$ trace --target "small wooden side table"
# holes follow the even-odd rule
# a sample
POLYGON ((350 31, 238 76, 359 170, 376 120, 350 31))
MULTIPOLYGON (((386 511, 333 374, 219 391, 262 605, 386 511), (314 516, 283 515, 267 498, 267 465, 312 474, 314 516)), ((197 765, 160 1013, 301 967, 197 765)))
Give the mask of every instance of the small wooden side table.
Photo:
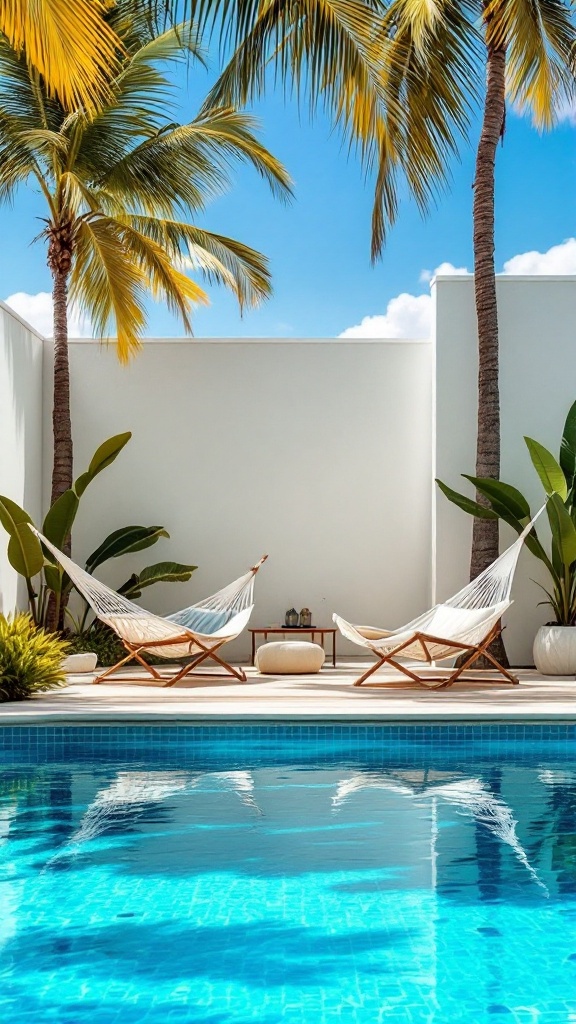
POLYGON ((264 627, 250 628, 252 648, 252 663, 254 666, 255 660, 257 635, 263 635, 265 644, 269 635, 277 635, 297 637, 303 635, 310 635, 314 644, 316 635, 320 636, 320 645, 324 648, 324 637, 331 634, 332 640, 332 666, 336 668, 336 639, 337 629, 328 627, 275 627, 264 627))

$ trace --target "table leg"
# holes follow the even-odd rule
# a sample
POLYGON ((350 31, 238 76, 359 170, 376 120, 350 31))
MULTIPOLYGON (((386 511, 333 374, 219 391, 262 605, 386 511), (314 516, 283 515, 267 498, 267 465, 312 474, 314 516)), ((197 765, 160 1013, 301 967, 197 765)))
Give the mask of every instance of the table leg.
POLYGON ((252 637, 252 641, 251 662, 254 667, 255 662, 256 642, 256 633, 252 632, 251 637, 252 637))
POLYGON ((336 668, 336 634, 337 633, 333 632, 332 637, 332 643, 333 667, 336 668))

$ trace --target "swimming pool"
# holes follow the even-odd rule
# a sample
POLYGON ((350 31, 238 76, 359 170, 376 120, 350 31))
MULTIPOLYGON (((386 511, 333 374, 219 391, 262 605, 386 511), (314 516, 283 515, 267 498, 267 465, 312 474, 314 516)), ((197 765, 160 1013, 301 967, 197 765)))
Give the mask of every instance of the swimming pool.
POLYGON ((2 727, 0 738, 0 1020, 13 1023, 48 1021, 64 1024, 162 1024, 166 1022, 322 1024, 326 1021, 485 1024, 508 1020, 520 1024, 565 1024, 576 1019, 576 724, 541 725, 276 725, 2 727))

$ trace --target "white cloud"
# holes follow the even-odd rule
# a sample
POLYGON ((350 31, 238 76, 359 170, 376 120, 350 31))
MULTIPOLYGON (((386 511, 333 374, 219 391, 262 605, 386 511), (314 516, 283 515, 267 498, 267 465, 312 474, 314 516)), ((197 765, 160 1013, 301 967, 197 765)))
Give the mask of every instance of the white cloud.
MULTIPOLYGON (((432 321, 432 300, 429 294, 417 295, 403 293, 389 300, 385 313, 364 317, 359 324, 346 329, 338 336, 344 338, 426 338, 430 336, 432 321)), ((569 238, 560 244, 553 246, 543 253, 535 250, 515 255, 503 264, 503 273, 511 275, 576 275, 576 238, 569 238)), ((434 276, 463 275, 470 273, 465 267, 457 267, 445 261, 432 271, 426 269, 421 272, 419 279, 421 283, 429 283, 434 276)))
POLYGON ((420 282, 425 283, 430 282, 432 278, 438 275, 443 275, 447 276, 452 275, 460 276, 469 274, 468 268, 462 267, 457 267, 449 262, 443 262, 432 271, 425 269, 422 271, 419 277, 420 282))
MULTIPOLYGON (((430 337, 432 322, 432 299, 429 294, 415 295, 408 293, 403 293, 389 300, 385 313, 364 317, 359 324, 346 329, 338 336, 342 338, 364 338, 422 339, 430 337)), ((458 268, 446 262, 441 264, 433 271, 423 270, 419 281, 428 282, 437 274, 448 274, 460 275, 469 273, 466 268, 458 268)))
MULTIPOLYGON (((45 337, 51 337, 53 333, 53 306, 51 293, 41 292, 34 294, 23 292, 16 292, 4 300, 14 311, 45 337)), ((92 337, 90 321, 71 306, 69 310, 68 327, 69 337, 92 337)))
POLYGON ((426 294, 418 296, 407 293, 403 293, 389 301, 385 314, 364 317, 360 324, 347 328, 338 336, 342 338, 425 338, 429 336, 431 328, 432 306, 432 297, 426 294))
POLYGON ((576 238, 570 238, 560 244, 553 246, 544 253, 535 250, 516 255, 504 263, 504 274, 529 275, 537 274, 550 275, 576 274, 576 238))

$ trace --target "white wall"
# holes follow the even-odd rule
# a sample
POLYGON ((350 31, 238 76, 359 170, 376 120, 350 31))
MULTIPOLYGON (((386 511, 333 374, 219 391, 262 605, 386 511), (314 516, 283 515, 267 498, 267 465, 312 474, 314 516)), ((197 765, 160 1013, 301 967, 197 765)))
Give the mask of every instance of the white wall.
MULTIPOLYGON (((0 493, 10 498, 26 509, 34 517, 39 518, 41 513, 42 405, 42 338, 2 303, 0 303, 0 493)), ((6 556, 7 536, 0 525, 0 612, 10 612, 18 605, 26 607, 26 591, 9 564, 6 556)))
MULTIPOLYGON (((115 464, 98 478, 84 496, 74 538, 76 556, 86 555, 112 530, 129 523, 165 524, 172 537, 139 556, 108 569, 106 579, 116 585, 135 567, 168 558, 200 565, 188 585, 162 585, 146 594, 146 605, 165 613, 207 595, 243 572, 266 551, 270 557, 257 580, 254 624, 282 621, 286 608, 310 606, 317 624, 329 624, 334 609, 354 619, 401 624, 430 601, 431 346, 427 342, 333 341, 181 341, 145 341, 142 351, 129 367, 120 367, 113 351, 84 340, 70 345, 76 470, 80 473, 103 438, 129 428, 135 436, 115 464)), ((50 437, 47 431, 45 451, 45 494, 49 487, 50 437)), ((46 408, 50 408, 51 364, 45 359, 46 408)), ((247 638, 236 652, 247 654, 247 638)))
MULTIPOLYGON (((141 355, 127 368, 119 367, 113 351, 87 340, 71 343, 75 464, 80 473, 98 444, 113 433, 132 428, 134 438, 115 464, 98 478, 84 496, 75 534, 75 552, 81 559, 112 529, 131 522, 166 525, 173 537, 133 560, 107 568, 107 581, 116 585, 136 567, 168 557, 200 564, 189 584, 160 587, 146 594, 146 603, 162 613, 200 598, 238 575, 265 551, 271 555, 258 580, 255 624, 281 621, 286 607, 309 605, 318 623, 328 623, 333 609, 356 620, 396 625, 459 588, 467 579, 472 521, 434 489, 434 475, 460 489, 460 472, 473 471, 475 458, 477 349, 472 278, 442 276, 432 285, 436 304, 435 343, 367 340, 199 340, 145 341, 141 355)), ((536 510, 543 494, 521 437, 529 433, 556 452, 567 409, 576 396, 576 278, 502 276, 498 281, 501 340, 502 477, 525 490, 536 510)), ((0 489, 41 518, 40 462, 44 461, 43 502, 48 499, 51 464, 51 344, 42 340, 4 306, 0 310, 0 489)), ((507 644, 514 663, 530 663, 533 632, 549 616, 531 579, 539 565, 524 551, 514 589, 515 603, 508 617, 507 644)), ((15 605, 16 585, 0 543, 0 586, 5 610, 15 605)), ((232 654, 246 655, 246 641, 232 654)), ((512 538, 503 530, 502 545, 512 538)))
MULTIPOLYGON (((500 478, 517 486, 528 498, 534 512, 543 503, 544 495, 524 444, 523 435, 533 436, 557 455, 566 412, 576 397, 576 277, 518 277, 503 275, 497 281, 500 334, 500 365, 502 457, 500 478)), ((477 407, 477 338, 472 277, 438 277, 433 287, 436 300, 436 429, 434 474, 456 489, 472 495, 472 487, 458 475, 463 472, 474 474, 477 407)), ((467 582, 472 523, 472 519, 448 502, 440 492, 435 493, 436 594, 441 600, 467 582)), ((507 617, 506 644, 513 664, 531 664, 532 639, 538 626, 550 618, 550 611, 537 605, 543 596, 531 578, 544 579, 537 561, 524 550, 513 589, 514 604, 507 617)), ((501 532, 503 546, 513 538, 513 531, 504 528, 501 532)), ((546 536, 546 523, 537 530, 546 536)))

